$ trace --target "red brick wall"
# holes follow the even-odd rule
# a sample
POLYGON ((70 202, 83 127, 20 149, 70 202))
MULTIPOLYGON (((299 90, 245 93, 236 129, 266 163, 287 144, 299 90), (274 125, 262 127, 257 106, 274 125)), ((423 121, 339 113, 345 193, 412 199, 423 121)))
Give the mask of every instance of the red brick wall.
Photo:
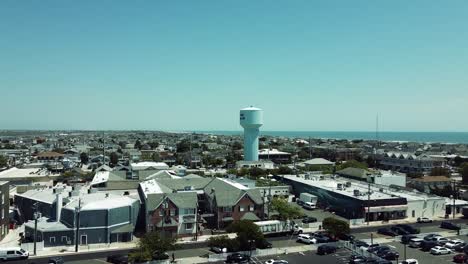
MULTIPOLYGON (((221 222, 223 222, 222 218, 231 216, 234 220, 235 221, 241 220, 245 213, 250 212, 254 213, 255 214, 261 219, 263 215, 262 216, 263 210, 263 206, 262 204, 258 205, 255 205, 254 201, 247 195, 245 195, 233 208, 233 212, 223 212, 223 208, 218 208, 219 220, 221 222), (254 206, 254 211, 249 211, 249 206, 254 206), (244 206, 244 210, 242 213, 240 210, 240 206, 244 206)), ((225 226, 221 224, 220 226, 225 226)))
MULTIPOLYGON (((163 216, 160 216, 160 212, 163 208, 163 202, 157 209, 152 211, 150 215, 149 224, 150 226, 154 226, 154 229, 156 229, 156 225, 162 220, 163 216)), ((173 219, 173 221, 178 222, 178 209, 175 204, 173 204, 169 199, 168 201, 168 208, 164 210, 166 210, 166 216, 167 216, 173 219), (169 216, 171 210, 175 210, 175 215, 173 216, 169 216)), ((170 230, 174 229, 174 227, 164 227, 165 230, 170 230)), ((175 228, 176 233, 177 232, 177 228, 175 228)))

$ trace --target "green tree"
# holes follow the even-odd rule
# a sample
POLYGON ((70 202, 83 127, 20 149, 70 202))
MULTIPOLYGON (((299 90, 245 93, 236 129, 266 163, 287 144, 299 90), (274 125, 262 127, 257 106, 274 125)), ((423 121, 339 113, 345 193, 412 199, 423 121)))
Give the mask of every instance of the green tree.
POLYGON ((242 148, 243 147, 241 142, 237 141, 235 141, 232 146, 232 149, 235 150, 241 150, 242 148))
POLYGON ((300 208, 295 206, 290 205, 286 200, 279 198, 273 198, 270 204, 270 209, 275 211, 278 212, 278 216, 280 220, 288 220, 295 219, 299 218, 303 216, 303 214, 300 208))
POLYGON ((225 248, 230 252, 234 252, 239 250, 239 244, 237 239, 231 239, 226 235, 223 235, 219 236, 214 236, 209 238, 208 241, 208 246, 211 247, 218 247, 222 249, 225 248))
POLYGON ((155 162, 161 162, 162 160, 159 153, 155 152, 152 154, 152 160, 155 162))
POLYGON ((231 223, 226 230, 230 233, 236 233, 237 235, 236 239, 239 245, 239 250, 250 250, 251 245, 249 241, 253 241, 254 239, 256 245, 261 245, 265 243, 265 238, 259 227, 253 222, 248 220, 242 220, 231 223))
POLYGON ((141 150, 142 146, 142 144, 140 140, 139 139, 137 140, 136 141, 134 145, 135 149, 141 150))
POLYGON ((462 177, 462 181, 464 184, 468 184, 468 162, 465 162, 461 164, 460 169, 459 171, 462 177))
POLYGON ((114 166, 118 164, 119 158, 118 154, 116 152, 112 152, 110 155, 110 164, 114 166))
POLYGON ((87 164, 89 160, 89 159, 88 155, 84 152, 83 151, 80 155, 80 159, 82 164, 87 164))
POLYGON ((349 234, 350 230, 349 223, 342 220, 336 219, 337 218, 328 217, 323 220, 322 225, 323 229, 324 229, 329 232, 329 234, 333 236, 334 237, 336 237, 343 234, 349 234))
POLYGON ((152 260, 153 255, 166 252, 170 250, 175 250, 175 239, 161 237, 157 231, 153 231, 145 234, 138 242, 137 249, 133 252, 129 254, 129 260, 136 262, 143 262, 152 260))
POLYGON ((359 162, 355 160, 350 160, 348 161, 343 163, 337 166, 337 170, 342 170, 349 167, 363 169, 368 169, 367 165, 365 163, 359 162))
POLYGON ((151 141, 153 142, 149 142, 148 144, 151 148, 152 149, 156 149, 159 145, 159 143, 155 141, 151 141))
POLYGON ((179 153, 186 152, 190 150, 190 142, 187 140, 183 140, 179 142, 178 142, 176 146, 178 154, 179 153))
POLYGON ((249 169, 249 175, 254 178, 255 178, 266 175, 266 172, 265 171, 261 169, 256 167, 253 167, 249 169))
POLYGON ((8 164, 8 158, 2 155, 0 155, 0 168, 6 167, 8 164))
POLYGON ((278 174, 282 175, 293 174, 293 170, 290 168, 286 166, 282 166, 278 168, 278 174))

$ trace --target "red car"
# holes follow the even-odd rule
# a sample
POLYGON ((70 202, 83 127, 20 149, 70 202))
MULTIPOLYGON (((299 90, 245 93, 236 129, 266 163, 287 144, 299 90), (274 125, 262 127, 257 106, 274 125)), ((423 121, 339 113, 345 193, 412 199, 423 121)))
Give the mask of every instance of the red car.
POLYGON ((467 260, 468 262, 468 256, 464 254, 458 254, 453 257, 453 261, 456 263, 466 263, 467 260))

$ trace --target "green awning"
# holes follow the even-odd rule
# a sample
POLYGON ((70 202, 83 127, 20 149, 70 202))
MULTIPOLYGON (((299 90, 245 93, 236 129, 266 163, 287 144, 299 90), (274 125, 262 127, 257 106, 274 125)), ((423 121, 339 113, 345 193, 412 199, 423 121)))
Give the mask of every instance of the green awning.
POLYGON ((112 230, 111 233, 111 234, 122 233, 132 233, 134 229, 133 225, 129 224, 127 224, 122 226, 121 226, 116 229, 112 230))
POLYGON ((246 212, 248 213, 245 213, 241 219, 242 220, 247 220, 256 221, 260 220, 258 216, 251 212, 246 212))

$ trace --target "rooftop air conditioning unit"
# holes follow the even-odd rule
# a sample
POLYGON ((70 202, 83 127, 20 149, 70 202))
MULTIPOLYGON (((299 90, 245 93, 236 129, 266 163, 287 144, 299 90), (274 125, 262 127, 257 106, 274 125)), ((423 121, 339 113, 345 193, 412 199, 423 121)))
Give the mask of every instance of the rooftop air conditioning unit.
POLYGON ((346 182, 346 187, 351 187, 351 182, 347 181, 349 182, 346 182))
POLYGON ((357 189, 353 190, 353 192, 354 196, 360 196, 360 191, 357 189))

